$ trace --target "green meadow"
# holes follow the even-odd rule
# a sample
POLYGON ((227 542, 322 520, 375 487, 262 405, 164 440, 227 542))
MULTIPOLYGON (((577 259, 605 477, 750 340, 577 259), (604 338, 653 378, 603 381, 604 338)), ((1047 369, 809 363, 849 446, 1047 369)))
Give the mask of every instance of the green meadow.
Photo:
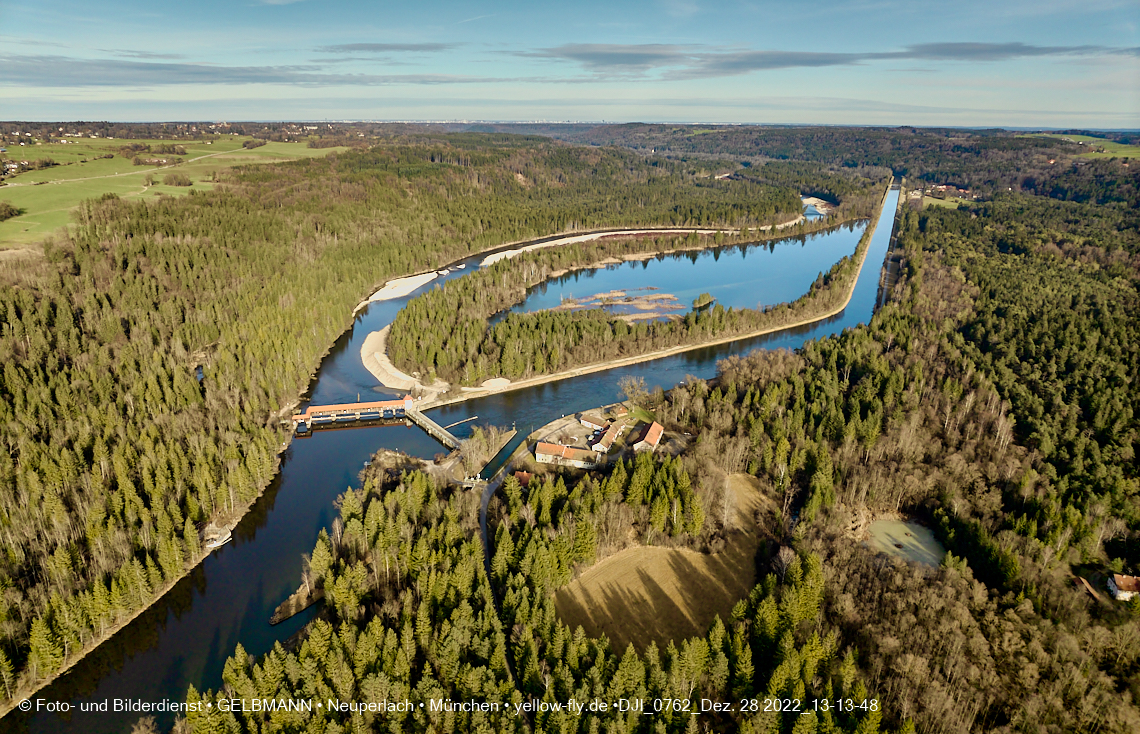
POLYGON ((49 158, 59 164, 50 168, 22 173, 6 179, 0 189, 0 201, 7 201, 24 213, 0 223, 0 249, 20 247, 36 242, 70 223, 70 213, 81 201, 110 193, 126 198, 186 195, 190 190, 209 190, 215 172, 233 166, 323 156, 346 148, 308 148, 304 142, 271 142, 255 149, 244 149, 241 144, 249 137, 220 136, 212 141, 97 139, 79 139, 75 142, 10 147, 2 157, 17 161, 33 161, 49 158), (142 153, 143 157, 149 156, 182 159, 182 163, 168 166, 134 165, 131 159, 117 154, 118 149, 132 143, 181 145, 187 151, 185 156, 174 156, 142 153), (193 186, 168 186, 163 183, 166 176, 173 173, 186 175, 193 186), (99 158, 109 154, 115 154, 113 158, 99 158), (149 175, 153 185, 145 184, 149 175))
POLYGON ((1090 150, 1086 153, 1080 154, 1086 157, 1103 158, 1121 157, 1128 158, 1140 158, 1140 146, 1124 144, 1093 136, 1070 134, 1038 134, 1034 137, 1050 137, 1070 140, 1077 143, 1082 143, 1086 146, 1095 146, 1102 150, 1090 150))

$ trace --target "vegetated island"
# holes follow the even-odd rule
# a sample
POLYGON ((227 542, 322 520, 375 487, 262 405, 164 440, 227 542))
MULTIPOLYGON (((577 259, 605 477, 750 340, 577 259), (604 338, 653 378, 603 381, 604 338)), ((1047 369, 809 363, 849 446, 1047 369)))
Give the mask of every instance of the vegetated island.
MULTIPOLYGON (((362 358, 378 380, 390 387, 413 389, 429 398, 429 405, 449 404, 479 396, 656 358, 687 350, 819 321, 841 311, 849 302, 877 223, 873 217, 853 254, 843 258, 820 276, 802 298, 764 310, 712 308, 691 311, 682 319, 635 324, 602 310, 552 310, 510 315, 491 327, 487 317, 522 300, 528 288, 572 269, 595 267, 617 256, 633 259, 644 254, 699 248, 702 244, 695 233, 682 240, 618 239, 521 255, 508 263, 500 262, 467 276, 449 282, 410 301, 384 332, 371 335, 362 349, 362 358)), ((878 207, 887 199, 884 189, 878 207)))

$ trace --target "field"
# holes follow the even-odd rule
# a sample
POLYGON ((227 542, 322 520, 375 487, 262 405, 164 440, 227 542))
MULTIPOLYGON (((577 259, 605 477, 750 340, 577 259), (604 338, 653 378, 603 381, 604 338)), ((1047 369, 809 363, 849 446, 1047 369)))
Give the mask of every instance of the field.
POLYGON ((1093 145, 1103 149, 1102 151, 1090 151, 1081 155, 1086 157, 1105 158, 1119 157, 1130 158, 1140 158, 1140 146, 1123 144, 1097 137, 1082 135, 1054 134, 1040 134, 1039 137, 1048 137, 1059 138, 1083 144, 1086 146, 1093 145))
POLYGON ((254 149, 244 149, 242 144, 248 137, 220 137, 212 141, 179 141, 100 139, 63 144, 59 143, 12 147, 2 156, 17 161, 51 158, 59 165, 10 177, 0 189, 0 197, 25 213, 0 223, 0 249, 19 247, 35 242, 70 222, 70 212, 82 201, 110 192, 125 198, 186 195, 191 189, 203 190, 211 187, 210 181, 215 171, 237 165, 323 156, 345 148, 308 148, 306 143, 270 143, 254 149), (112 158, 98 158, 131 143, 178 144, 187 150, 183 164, 163 167, 133 165, 131 159, 116 155, 112 158), (162 180, 169 173, 185 174, 193 183, 192 187, 163 185, 162 180), (153 176, 154 185, 144 185, 147 175, 153 176))
POLYGON ((775 502, 762 493, 755 477, 735 473, 728 478, 728 485, 736 512, 735 527, 723 551, 714 555, 657 547, 638 547, 627 549, 596 564, 575 581, 555 593, 555 604, 560 618, 573 629, 581 625, 589 636, 607 635, 615 650, 622 651, 631 643, 641 649, 654 640, 661 646, 669 640, 704 634, 717 614, 726 621, 737 601, 746 596, 755 584, 755 555, 763 534, 755 519, 760 516, 766 526, 772 524, 780 511, 775 502))
POLYGON ((960 203, 970 203, 970 200, 959 197, 938 198, 929 196, 923 196, 923 208, 930 206, 937 206, 956 209, 960 203))

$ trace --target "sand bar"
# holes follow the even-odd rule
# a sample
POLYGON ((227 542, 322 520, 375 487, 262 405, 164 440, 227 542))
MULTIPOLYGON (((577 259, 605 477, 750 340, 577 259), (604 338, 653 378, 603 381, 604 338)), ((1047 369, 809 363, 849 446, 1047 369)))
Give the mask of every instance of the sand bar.
POLYGON ((623 236, 631 236, 651 234, 656 235, 671 235, 695 233, 700 234, 715 234, 719 232, 724 232, 728 234, 736 234, 739 230, 731 229, 712 229, 679 228, 675 229, 660 229, 628 230, 617 233, 611 232, 599 232, 563 237, 515 249, 501 251, 487 256, 481 261, 481 266, 485 267, 504 259, 514 257, 521 253, 552 247, 596 240, 616 235, 623 236))
POLYGON ((418 384, 415 378, 402 372, 391 363, 386 353, 386 338, 390 328, 390 324, 379 331, 369 333, 362 346, 361 353, 362 362, 367 370, 385 387, 403 390, 410 390, 418 384))
POLYGON ((358 311, 369 303, 395 299, 408 295, 423 285, 438 277, 438 272, 431 271, 426 273, 390 280, 367 299, 359 304, 355 310, 358 311))

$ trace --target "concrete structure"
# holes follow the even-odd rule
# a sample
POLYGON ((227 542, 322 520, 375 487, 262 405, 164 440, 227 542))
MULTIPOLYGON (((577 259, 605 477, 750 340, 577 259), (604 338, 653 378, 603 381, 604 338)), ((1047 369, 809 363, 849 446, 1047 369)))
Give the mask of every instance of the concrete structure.
POLYGON ((603 458, 596 452, 587 450, 542 442, 537 442, 535 450, 535 457, 537 462, 573 467, 583 469, 591 469, 600 466, 603 458))
POLYGON ((1114 598, 1120 601, 1128 601, 1140 592, 1140 578, 1119 574, 1114 574, 1107 580, 1107 585, 1114 598))
POLYGON ((640 451, 647 450, 654 451, 657 447, 663 435, 663 426, 657 422, 653 422, 640 430, 639 434, 632 443, 633 451, 640 451))
POLYGON ((408 411, 413 409, 413 399, 406 395, 403 399, 317 406, 309 405, 303 413, 293 413, 292 420, 294 429, 344 421, 371 420, 404 416, 408 411))
POLYGON ((459 441, 444 428, 422 413, 412 408, 406 409, 406 417, 418 425, 439 442, 451 449, 458 449, 460 445, 459 441))
POLYGON ((304 432, 321 425, 330 425, 362 421, 398 418, 405 418, 417 424, 438 441, 449 448, 454 449, 459 448, 459 441, 445 429, 414 408, 414 401, 409 395, 401 399, 395 400, 325 405, 319 406, 309 405, 304 412, 293 414, 292 419, 294 430, 304 432))

